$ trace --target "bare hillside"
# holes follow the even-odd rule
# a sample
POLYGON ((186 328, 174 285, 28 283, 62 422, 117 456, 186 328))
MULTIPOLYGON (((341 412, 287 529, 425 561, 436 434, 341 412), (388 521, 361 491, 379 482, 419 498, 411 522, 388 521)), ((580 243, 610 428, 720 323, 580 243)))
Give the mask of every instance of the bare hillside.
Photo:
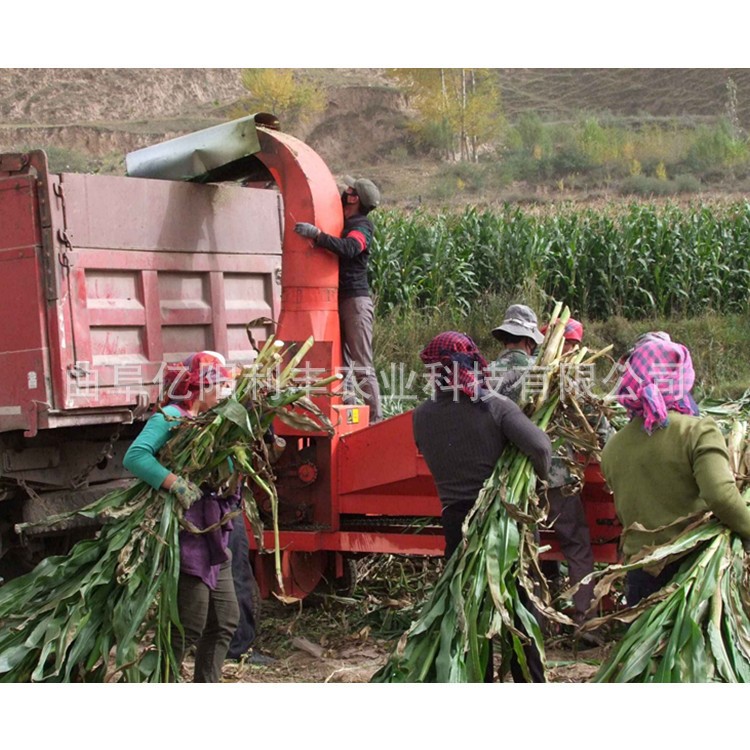
MULTIPOLYGON (((5 69, 0 74, 0 151, 37 147, 64 149, 110 161, 130 151, 170 137, 225 121, 233 116, 236 104, 247 93, 241 83, 239 69, 5 69)), ((328 104, 325 112, 296 133, 317 149, 332 166, 349 163, 353 154, 362 163, 374 163, 388 155, 402 140, 405 102, 397 89, 384 84, 383 71, 319 69, 305 73, 324 85, 328 93, 328 104)))
POLYGON ((30 125, 66 125, 86 123, 169 119, 209 114, 219 106, 235 101, 242 93, 239 70, 234 69, 5 69, 0 72, 0 120, 3 124, 30 125))
MULTIPOLYGON (((0 70, 0 152, 41 147, 53 152, 55 168, 123 172, 125 153, 159 141, 222 122, 236 115, 238 102, 245 94, 239 69, 4 69, 0 70)), ((726 113, 729 99, 727 85, 731 78, 736 88, 736 110, 741 126, 750 132, 750 69, 514 69, 498 69, 504 114, 511 123, 523 112, 534 111, 545 117, 571 121, 586 113, 624 118, 635 128, 648 121, 677 119, 690 125, 714 121, 726 113)), ((365 171, 379 181, 391 197, 428 195, 441 166, 435 159, 414 157, 409 128, 410 102, 383 69, 340 69, 310 68, 298 72, 326 87, 328 105, 319 116, 293 131, 318 151, 335 173, 365 171)))
MULTIPOLYGON (((230 105, 243 95, 239 69, 128 69, 0 69, 0 122, 5 125, 68 125, 76 123, 157 121, 167 119, 216 116, 224 105, 230 105)), ((750 129, 750 69, 703 68, 699 69, 545 69, 516 68, 498 70, 506 114, 512 118, 524 111, 533 110, 545 114, 569 116, 581 111, 608 112, 620 116, 682 117, 715 117, 723 113, 727 100, 726 83, 731 78, 737 86, 738 111, 744 126, 750 129)), ((320 82, 331 92, 331 108, 341 108, 341 90, 349 87, 385 90, 392 86, 384 69, 313 69, 304 71, 305 75, 320 82)))
POLYGON ((544 114, 566 117, 585 111, 637 118, 662 117, 716 118, 724 114, 727 103, 727 82, 731 78, 737 86, 738 114, 743 127, 750 130, 750 69, 703 68, 699 69, 509 69, 500 71, 504 107, 511 116, 530 109, 544 114))

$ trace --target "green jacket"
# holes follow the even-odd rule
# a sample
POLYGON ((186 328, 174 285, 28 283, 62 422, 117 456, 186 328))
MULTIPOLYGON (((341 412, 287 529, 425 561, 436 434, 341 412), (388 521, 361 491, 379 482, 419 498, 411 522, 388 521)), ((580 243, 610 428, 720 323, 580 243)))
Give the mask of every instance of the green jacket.
POLYGON ((519 349, 511 349, 505 348, 500 354, 493 364, 500 370, 505 370, 524 369, 533 366, 537 358, 519 349))
POLYGON ((534 366, 536 358, 521 350, 505 348, 490 366, 492 390, 511 399, 520 405, 523 393, 523 380, 525 371, 534 366))
POLYGON ((670 411, 668 425, 648 435, 644 430, 642 417, 635 417, 609 440, 602 453, 602 470, 613 493, 617 514, 625 530, 620 544, 626 560, 646 547, 662 545, 674 539, 689 523, 684 518, 709 510, 730 528, 744 537, 750 538, 750 510, 740 495, 730 468, 726 441, 712 417, 695 417, 670 411), (635 523, 642 525, 646 530, 628 530, 635 523))
POLYGON ((123 467, 155 489, 159 489, 167 477, 171 473, 170 469, 162 465, 157 458, 158 453, 170 437, 170 432, 179 425, 179 420, 183 415, 179 408, 171 404, 163 407, 164 414, 156 412, 148 420, 142 430, 127 450, 123 460, 123 467), (171 421, 166 418, 165 414, 175 419, 171 421))

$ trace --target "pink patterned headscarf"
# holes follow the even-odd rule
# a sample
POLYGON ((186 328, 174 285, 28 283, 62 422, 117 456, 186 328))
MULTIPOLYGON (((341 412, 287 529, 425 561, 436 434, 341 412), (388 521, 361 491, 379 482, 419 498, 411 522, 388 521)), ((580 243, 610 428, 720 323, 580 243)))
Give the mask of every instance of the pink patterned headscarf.
POLYGON ((684 345, 652 336, 637 345, 625 363, 625 369, 617 388, 617 399, 627 410, 630 417, 642 415, 646 432, 651 435, 655 428, 665 427, 668 423, 668 411, 672 410, 685 414, 697 414, 698 410, 690 392, 694 383, 695 375, 689 350, 684 345))

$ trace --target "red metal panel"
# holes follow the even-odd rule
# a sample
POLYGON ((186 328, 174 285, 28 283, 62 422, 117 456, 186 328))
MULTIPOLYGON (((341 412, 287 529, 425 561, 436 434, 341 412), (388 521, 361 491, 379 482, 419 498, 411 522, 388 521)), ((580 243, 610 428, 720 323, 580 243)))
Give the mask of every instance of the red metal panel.
MULTIPOLYGON (((104 348, 100 342, 95 342, 92 333, 89 312, 87 280, 84 266, 75 266, 70 269, 68 276, 70 288, 70 296, 73 314, 70 318, 73 330, 73 339, 75 346, 75 361, 85 363, 87 367, 95 366, 94 355, 94 347, 100 351, 104 348)), ((65 408, 71 408, 72 404, 69 404, 69 393, 65 394, 65 408)))
POLYGON ((614 563, 619 562, 619 539, 622 532, 622 527, 615 510, 613 495, 609 490, 598 463, 590 463, 585 470, 585 483, 581 494, 591 539, 595 560, 602 563, 614 563))
POLYGON ((223 272, 211 272, 209 276, 209 296, 212 312, 212 317, 211 321, 212 327, 213 350, 224 352, 228 351, 227 317, 224 278, 223 272))
MULTIPOLYGON (((338 312, 338 260, 335 255, 319 248, 292 231, 296 222, 309 222, 336 236, 340 234, 343 224, 343 214, 338 191, 330 171, 320 157, 307 146, 291 136, 258 128, 258 136, 262 149, 258 156, 272 174, 284 197, 284 262, 282 272, 283 297, 279 318, 278 337, 285 342, 302 342, 313 335, 315 342, 307 358, 309 366, 326 374, 336 373, 342 365, 342 358, 338 312)), ((330 528, 334 534, 339 527, 338 460, 339 434, 346 426, 342 424, 331 438, 318 439, 317 456, 318 478, 310 490, 316 522, 330 528)), ((333 422, 338 422, 334 409, 341 403, 338 397, 315 399, 317 404, 333 422)), ((280 425, 279 434, 287 435, 293 432, 280 425)), ((338 542, 334 535, 330 544, 338 542)))
MULTIPOLYGON (((314 246, 310 241, 294 233, 293 229, 296 222, 312 222, 328 233, 339 237, 343 224, 343 213, 338 189, 329 169, 320 157, 310 147, 289 135, 276 131, 270 131, 259 128, 258 133, 262 151, 256 155, 270 170, 284 197, 284 267, 283 271, 284 313, 288 305, 297 304, 301 310, 335 309, 338 285, 338 258, 333 254, 314 246)), ((297 338, 310 333, 295 329, 291 318, 286 331, 282 326, 282 336, 297 338)))
POLYGON ((21 249, 0 251, 0 303, 3 314, 0 329, 0 351, 9 352, 43 348, 46 344, 44 307, 40 282, 40 266, 34 246, 21 249))
POLYGON ((24 248, 40 242, 40 235, 37 210, 35 181, 33 177, 27 175, 16 177, 7 177, 0 180, 0 249, 24 248))
POLYGON ((382 516, 429 517, 440 517, 442 513, 441 505, 436 493, 433 495, 429 494, 430 485, 426 485, 424 494, 415 495, 407 494, 389 495, 384 492, 376 494, 357 494, 341 495, 340 500, 340 513, 347 514, 382 516))
POLYGON ((333 426, 342 437, 357 431, 368 428, 369 424, 369 419, 370 407, 363 405, 355 405, 342 404, 333 406, 333 426))
MULTIPOLYGON (((412 412, 409 411, 373 425, 366 430, 344 436, 339 444, 339 493, 344 494, 358 492, 375 491, 419 476, 432 477, 420 456, 413 437, 412 412), (371 460, 375 455, 378 460, 371 460)), ((437 494, 432 483, 431 494, 437 494)))
POLYGON ((145 351, 147 360, 154 362, 161 362, 164 358, 158 284, 158 272, 151 270, 145 270, 140 273, 143 305, 145 313, 145 351))
MULTIPOLYGON (((0 432, 23 429, 28 430, 36 423, 37 405, 44 405, 48 400, 49 375, 46 349, 30 349, 25 351, 0 352, 0 370, 3 374, 3 387, 0 393, 0 432)), ((0 282, 0 296, 4 292, 0 282)), ((0 264, 0 275, 3 268, 0 264)))
POLYGON ((65 197, 67 229, 75 247, 80 247, 151 251, 165 253, 190 253, 281 254, 280 222, 280 196, 276 192, 229 185, 204 185, 111 176, 70 174, 61 175, 65 197))
MULTIPOLYGON (((280 543, 283 550, 297 552, 313 552, 323 550, 353 553, 373 553, 439 556, 444 554, 445 541, 442 534, 416 534, 342 531, 332 532, 289 531, 281 533, 280 543)), ((273 549, 274 541, 272 532, 264 532, 263 544, 268 549, 273 549)), ((257 548, 252 538, 249 543, 253 549, 257 548)))
POLYGON ((211 254, 187 254, 108 250, 107 248, 81 248, 75 246, 69 257, 73 265, 83 264, 87 269, 97 269, 107 271, 133 271, 156 270, 164 272, 205 274, 214 271, 219 271, 230 274, 272 274, 276 272, 281 261, 276 255, 248 255, 217 253, 211 254))
POLYGON ((34 180, 29 177, 0 179, 0 317, 4 323, 0 327, 0 367, 3 374, 3 387, 0 393, 0 431, 29 428, 36 420, 36 403, 44 404, 50 397, 48 392, 49 378, 44 294, 41 283, 42 269, 38 248, 41 244, 41 233, 38 217, 37 197, 34 180))
MULTIPOLYGON (((313 243, 292 231, 296 222, 309 222, 338 237, 343 227, 343 213, 339 194, 334 179, 325 163, 309 146, 284 133, 258 128, 258 136, 262 151, 257 155, 272 174, 284 197, 283 247, 284 261, 282 272, 283 295, 277 336, 285 341, 304 341, 312 334, 316 343, 309 360, 329 374, 337 372, 342 363, 340 332, 338 316, 338 257, 326 250, 314 247, 313 243), (327 354, 327 360, 320 360, 321 350, 327 354)), ((330 417, 333 406, 341 402, 339 398, 323 400, 319 405, 330 417)), ((331 444, 335 477, 336 445, 337 441, 335 437, 331 444)))
MULTIPOLYGON (((252 318, 272 318, 279 305, 278 273, 281 265, 280 200, 277 192, 226 186, 185 185, 159 181, 67 174, 63 175, 66 236, 72 245, 66 248, 71 269, 69 275, 70 303, 67 309, 75 346, 75 362, 89 364, 65 374, 62 403, 66 409, 132 406, 144 390, 153 398, 164 361, 178 361, 197 349, 215 349, 234 361, 247 361, 254 356, 245 329, 252 318)), ((254 332, 261 341, 268 336, 268 328, 254 332)))

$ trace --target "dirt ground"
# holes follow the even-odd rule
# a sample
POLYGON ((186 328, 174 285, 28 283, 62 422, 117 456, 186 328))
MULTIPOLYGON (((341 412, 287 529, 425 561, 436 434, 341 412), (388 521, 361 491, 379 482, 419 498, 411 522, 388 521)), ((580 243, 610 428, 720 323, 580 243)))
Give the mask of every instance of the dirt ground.
MULTIPOLYGON (((263 601, 258 636, 252 649, 255 653, 273 660, 266 664, 258 664, 246 656, 238 662, 227 660, 222 677, 225 682, 270 683, 366 683, 383 666, 401 634, 418 614, 426 592, 430 589, 438 570, 413 570, 409 562, 387 563, 357 587, 352 597, 325 597, 314 604, 306 601, 293 605, 286 605, 274 600, 263 601)), ((592 648, 559 637, 548 642, 546 650, 549 682, 578 683, 590 681, 612 643, 592 648)))
MULTIPOLYGON (((298 647, 282 655, 271 665, 261 666, 244 661, 236 662, 227 661, 223 671, 224 682, 251 683, 367 683, 375 673, 386 661, 391 649, 389 644, 368 638, 360 638, 356 634, 334 640, 318 657, 298 647)), ((547 676, 550 683, 584 683, 590 681, 608 646, 576 651, 571 649, 555 648, 547 650, 548 669, 547 676)))
MULTIPOLYGON (((259 666, 243 662, 227 662, 223 671, 223 681, 241 683, 366 683, 385 662, 391 650, 380 643, 349 638, 344 639, 324 651, 320 658, 300 650, 282 657, 273 665, 259 666)), ((597 670, 597 665, 601 660, 606 647, 589 649, 575 653, 571 650, 555 649, 547 651, 548 667, 547 678, 550 683, 582 683, 589 682, 597 670)))

